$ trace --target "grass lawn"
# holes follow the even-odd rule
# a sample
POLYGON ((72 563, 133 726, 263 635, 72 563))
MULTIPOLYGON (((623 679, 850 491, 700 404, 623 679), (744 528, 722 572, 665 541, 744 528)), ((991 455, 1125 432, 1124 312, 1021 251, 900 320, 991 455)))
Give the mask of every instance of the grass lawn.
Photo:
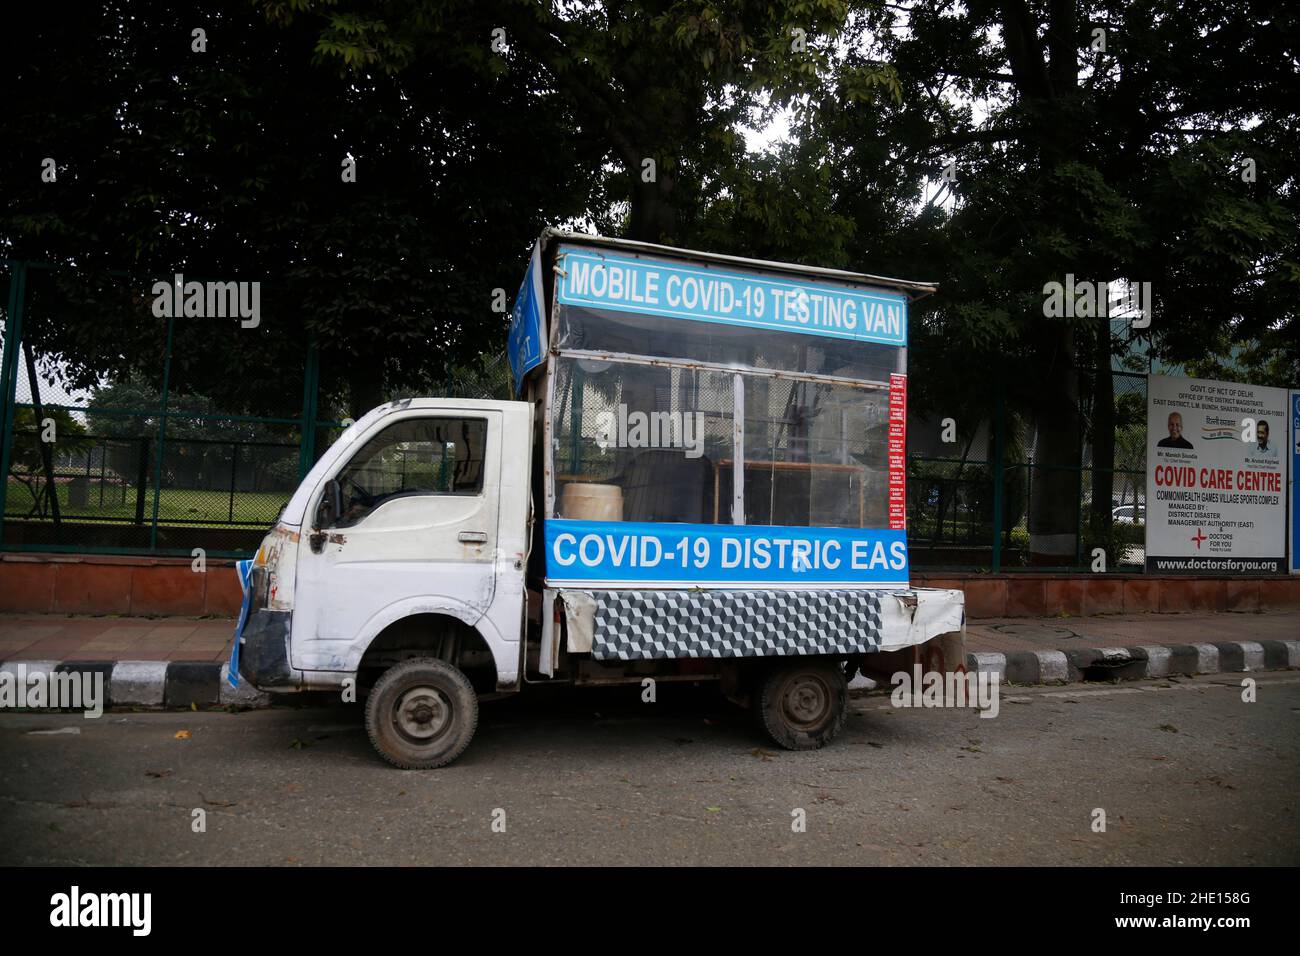
MULTIPOLYGON (((220 527, 232 525, 231 498, 229 491, 166 488, 162 490, 159 502, 159 523, 196 523, 205 527, 220 527)), ((133 523, 136 512, 136 493, 134 488, 104 486, 102 508, 99 486, 92 482, 87 495, 87 506, 73 509, 67 505, 69 486, 61 483, 58 488, 61 517, 65 519, 89 518, 98 522, 133 523)), ((291 491, 279 492, 237 492, 233 500, 233 523, 271 524, 291 495, 291 491)), ((11 478, 8 485, 5 513, 7 521, 27 517, 33 503, 31 494, 25 485, 11 478)), ((151 524, 154 502, 153 490, 148 489, 144 501, 144 521, 151 524)), ((33 516, 32 520, 50 521, 48 514, 44 519, 33 516)))

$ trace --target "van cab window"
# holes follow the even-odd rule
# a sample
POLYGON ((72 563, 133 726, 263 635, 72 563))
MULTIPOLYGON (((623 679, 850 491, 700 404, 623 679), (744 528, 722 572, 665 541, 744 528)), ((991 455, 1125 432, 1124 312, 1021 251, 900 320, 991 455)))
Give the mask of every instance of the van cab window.
POLYGON ((338 476, 342 494, 342 514, 335 527, 355 525, 384 502, 399 497, 417 495, 472 495, 482 492, 487 423, 485 419, 440 417, 402 420, 387 427, 363 445, 338 476))

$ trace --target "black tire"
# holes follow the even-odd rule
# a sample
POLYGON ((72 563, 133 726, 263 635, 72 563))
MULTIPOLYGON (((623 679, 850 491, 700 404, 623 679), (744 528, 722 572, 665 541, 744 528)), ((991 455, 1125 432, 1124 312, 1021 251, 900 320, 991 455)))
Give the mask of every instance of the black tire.
POLYGON ((466 676, 453 665, 434 658, 414 658, 397 664, 385 671, 372 688, 366 703, 365 722, 372 745, 385 760, 401 769, 430 769, 443 766, 455 760, 468 746, 476 730, 478 714, 478 696, 466 676))
POLYGON ((848 692, 844 667, 840 661, 820 659, 796 659, 780 664, 765 674, 759 685, 754 703, 757 719, 767 734, 777 745, 789 750, 812 750, 826 746, 836 737, 846 723, 848 692))

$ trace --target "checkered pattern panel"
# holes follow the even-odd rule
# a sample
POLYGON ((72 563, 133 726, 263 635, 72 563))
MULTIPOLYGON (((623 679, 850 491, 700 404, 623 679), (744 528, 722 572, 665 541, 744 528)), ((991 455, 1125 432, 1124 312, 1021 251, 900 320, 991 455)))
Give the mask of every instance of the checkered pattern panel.
POLYGON ((591 656, 598 660, 747 657, 864 653, 875 650, 882 644, 879 594, 869 591, 843 590, 709 590, 622 590, 590 592, 596 602, 591 656))

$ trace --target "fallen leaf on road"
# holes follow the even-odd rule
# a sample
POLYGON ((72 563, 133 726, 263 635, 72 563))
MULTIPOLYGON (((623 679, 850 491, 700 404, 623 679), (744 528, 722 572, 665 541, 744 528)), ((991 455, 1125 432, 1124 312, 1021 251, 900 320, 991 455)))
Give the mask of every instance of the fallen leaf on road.
POLYGON ((146 775, 155 778, 162 778, 170 775, 174 772, 170 769, 165 769, 163 770, 156 770, 146 771, 146 775))
POLYGON ((705 807, 706 811, 713 813, 720 812, 722 808, 719 806, 708 806, 710 807, 705 807))
POLYGON ((183 740, 190 739, 192 735, 189 730, 181 730, 174 735, 174 739, 183 740))
POLYGON ((1163 731, 1173 733, 1177 733, 1178 729, 1174 725, 1170 724, 1163 724, 1158 728, 1163 731))
POLYGON ((763 748, 756 748, 750 753, 766 762, 770 762, 776 754, 772 752, 768 751, 763 748))

